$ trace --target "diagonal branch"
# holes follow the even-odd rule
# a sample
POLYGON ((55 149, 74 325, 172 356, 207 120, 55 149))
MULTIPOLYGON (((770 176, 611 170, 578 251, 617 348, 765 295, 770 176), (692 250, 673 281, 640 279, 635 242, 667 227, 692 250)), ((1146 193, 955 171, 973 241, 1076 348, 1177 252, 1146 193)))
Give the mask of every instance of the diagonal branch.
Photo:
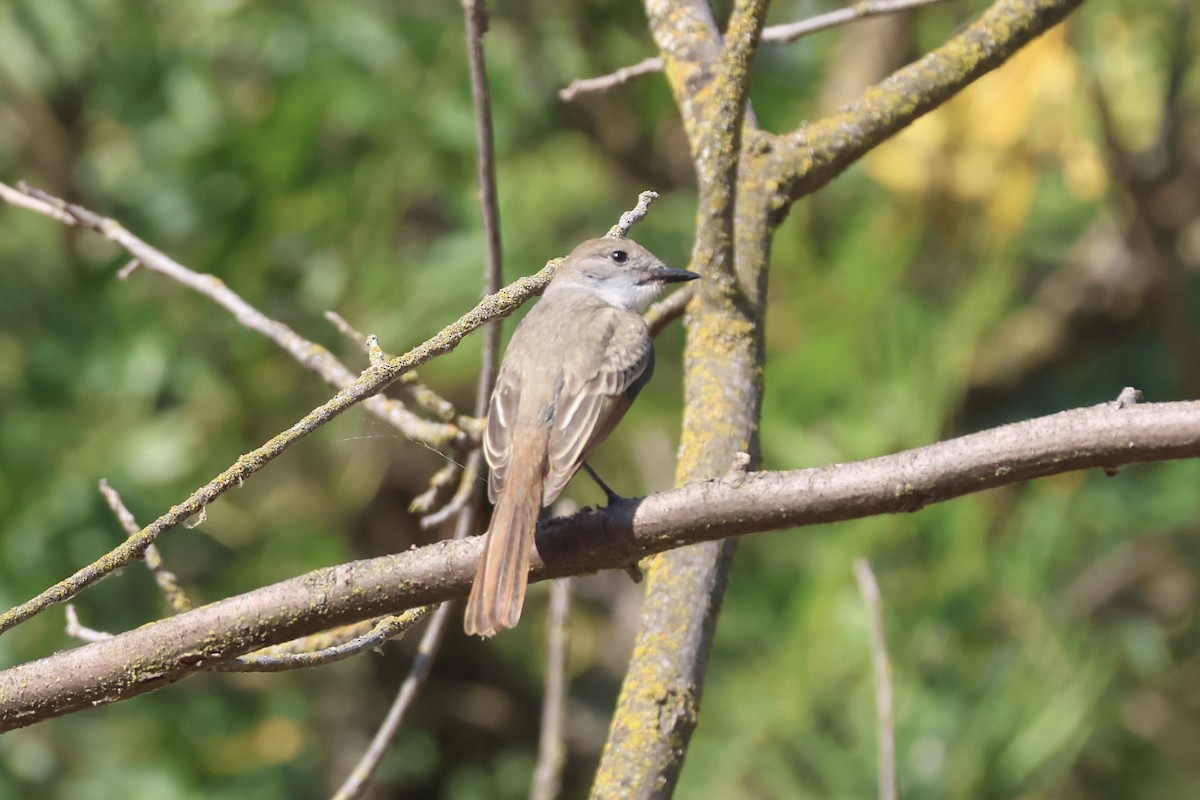
MULTIPOLYGON (((141 266, 170 279, 208 298, 228 311, 239 324, 273 342, 302 366, 315 372, 335 389, 343 389, 358 377, 326 348, 300 335, 288 326, 267 316, 242 298, 215 275, 197 273, 142 240, 116 221, 22 183, 15 189, 0 182, 0 197, 11 204, 24 207, 72 226, 79 226, 98 233, 129 252, 135 258, 131 266, 141 266)), ((435 448, 478 436, 478 430, 472 427, 473 420, 459 418, 460 425, 422 419, 399 402, 377 394, 364 402, 365 407, 383 421, 392 425, 408 438, 426 443, 435 448)), ((127 267, 120 275, 123 279, 129 275, 127 267)))
POLYGON ((225 470, 156 520, 100 558, 26 602, 0 615, 0 633, 6 631, 57 603, 66 601, 91 584, 143 557, 146 548, 164 533, 203 511, 205 507, 261 469, 296 443, 356 404, 381 391, 408 371, 454 349, 466 335, 490 321, 509 315, 524 302, 544 289, 557 267, 557 258, 535 274, 521 278, 501 291, 486 297, 472 310, 428 340, 405 354, 371 366, 354 381, 289 428, 238 459, 225 470))
POLYGON ((1084 0, 998 0, 975 21, 940 47, 898 71, 864 93, 862 97, 830 115, 775 140, 777 156, 771 179, 778 182, 778 196, 784 205, 816 191, 893 134, 940 105, 984 75, 1000 66, 1022 47, 1067 17, 1084 0))
MULTIPOLYGON (((757 532, 918 510, 926 505, 1047 475, 1098 467, 1110 472, 1125 464, 1200 457, 1200 401, 1125 406, 1109 403, 1017 423, 912 450, 858 462, 785 472, 740 472, 624 503, 602 511, 587 511, 541 525, 531 581, 627 566, 632 560, 688 544, 757 532)), ((180 614, 104 640, 0 672, 0 732, 89 707, 109 703, 162 687, 234 657, 341 624, 460 596, 468 591, 482 543, 476 538, 438 543, 402 553, 330 567, 180 614)))

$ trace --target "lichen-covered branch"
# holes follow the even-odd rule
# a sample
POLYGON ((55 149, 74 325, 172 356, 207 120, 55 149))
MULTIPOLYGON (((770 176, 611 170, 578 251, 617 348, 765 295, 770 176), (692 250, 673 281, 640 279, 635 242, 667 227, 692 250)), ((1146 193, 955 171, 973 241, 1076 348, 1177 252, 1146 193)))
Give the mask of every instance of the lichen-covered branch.
MULTIPOLYGON (((768 4, 760 0, 743 0, 734 4, 723 43, 707 3, 668 4, 647 0, 647 15, 666 64, 666 72, 687 130, 697 177, 699 200, 692 267, 702 275, 689 308, 684 385, 685 407, 676 482, 683 483, 720 474, 737 451, 757 451, 755 436, 761 399, 761 305, 749 303, 736 269, 737 250, 742 246, 734 212, 740 203, 738 179, 743 131, 757 128, 747 116, 750 76, 768 4)), ((649 568, 642 620, 592 790, 592 797, 668 797, 673 791, 697 718, 711 643, 734 549, 732 542, 712 541, 662 555, 649 568)))
POLYGON ((823 186, 880 143, 947 100, 1006 61, 1022 47, 1064 19, 1084 0, 999 0, 972 23, 940 47, 899 70, 864 93, 862 97, 830 115, 775 140, 779 153, 778 169, 770 177, 778 183, 780 199, 791 203, 823 186))

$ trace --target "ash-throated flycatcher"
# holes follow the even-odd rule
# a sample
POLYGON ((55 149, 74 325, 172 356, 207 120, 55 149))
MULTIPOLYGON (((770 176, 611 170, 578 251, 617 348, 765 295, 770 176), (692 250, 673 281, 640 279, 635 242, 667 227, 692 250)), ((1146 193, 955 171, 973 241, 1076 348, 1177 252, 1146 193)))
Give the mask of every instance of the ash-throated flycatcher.
POLYGON ((490 469, 489 497, 495 506, 483 553, 466 608, 464 628, 469 635, 489 636, 517 624, 525 597, 532 544, 540 510, 554 502, 589 455, 609 435, 653 373, 654 353, 650 333, 640 313, 666 284, 697 279, 697 273, 669 267, 647 250, 630 239, 600 238, 583 242, 564 260, 541 298, 516 329, 505 354, 491 400, 483 446, 490 469))

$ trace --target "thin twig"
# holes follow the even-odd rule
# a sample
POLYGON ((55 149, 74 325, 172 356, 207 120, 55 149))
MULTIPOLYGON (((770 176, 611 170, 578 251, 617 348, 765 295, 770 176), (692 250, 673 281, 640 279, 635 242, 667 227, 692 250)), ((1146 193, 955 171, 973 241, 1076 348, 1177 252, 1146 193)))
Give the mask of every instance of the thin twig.
MULTIPOLYGON (((389 615, 376 622, 366 633, 346 641, 316 650, 293 650, 292 642, 248 654, 220 664, 215 667, 217 671, 240 672, 275 672, 321 666, 350 658, 361 653, 378 648, 386 641, 401 635, 409 630, 433 611, 434 606, 425 606, 396 615, 389 615)), ((313 637, 306 637, 296 641, 306 645, 313 637)))
POLYGON ((399 728, 407 711, 428 677, 453 607, 451 603, 443 603, 434 611, 429 625, 419 644, 413 663, 384 721, 380 726, 364 754, 333 796, 333 800, 349 800, 360 797, 369 785, 373 775, 399 728))
MULTIPOLYGON (((369 785, 374 774, 400 728, 406 714, 427 680, 440 647, 455 606, 450 602, 443 602, 433 613, 432 618, 420 642, 412 664, 388 712, 367 749, 333 796, 333 800, 349 800, 360 797, 369 785)), ((466 503, 458 517, 454 539, 461 539, 472 533, 477 519, 478 503, 466 503)), ((470 475, 473 466, 477 469, 482 462, 482 450, 476 448, 466 471, 470 475)), ((470 493, 479 497, 477 490, 470 493)))
MULTIPOLYGON (((875 16, 905 11, 942 2, 946 0, 861 0, 851 6, 817 15, 803 20, 768 27, 763 30, 761 39, 763 43, 780 44, 793 42, 803 37, 835 27, 863 20, 875 16)), ((610 74, 589 78, 577 79, 559 92, 559 98, 565 102, 571 102, 582 94, 609 90, 622 85, 635 78, 663 71, 664 61, 660 56, 646 58, 637 64, 621 68, 610 74)))
POLYGON ((835 27, 864 20, 874 16, 902 12, 946 1, 944 0, 861 0, 851 6, 817 15, 803 20, 768 27, 764 29, 762 39, 763 43, 791 43, 800 38, 835 27))
MULTIPOLYGON (((288 326, 268 317, 247 302, 214 275, 197 273, 174 260, 131 233, 118 222, 29 186, 18 183, 18 193, 40 200, 45 204, 40 208, 24 205, 61 221, 63 213, 72 218, 71 222, 99 233, 125 249, 144 267, 169 278, 222 306, 243 326, 271 340, 302 366, 315 372, 334 388, 341 390, 352 384, 358 377, 324 347, 301 336, 288 326)), ((464 433, 455 426, 423 419, 398 402, 383 395, 376 395, 363 403, 368 411, 395 427, 408 438, 438 447, 463 438, 464 433)), ((11 202, 12 187, 4 186, 0 193, 11 202)))
MULTIPOLYGON (((277 645, 209 666, 210 670, 224 672, 277 672, 322 666, 352 657, 366 651, 379 648, 383 643, 406 632, 423 619, 433 610, 434 606, 423 606, 403 613, 341 626, 335 629, 277 645)), ((96 630, 82 625, 73 604, 67 603, 66 608, 66 635, 85 642, 97 642, 112 638, 112 633, 96 630)))
POLYGON ((552 582, 548 623, 545 685, 539 738, 538 755, 530 792, 530 800, 553 800, 559 796, 565 759, 565 720, 567 685, 567 661, 570 645, 569 623, 571 602, 570 577, 552 582))
POLYGON ((617 224, 611 227, 606 236, 610 238, 625 238, 633 226, 644 220, 651 206, 660 196, 658 192, 651 190, 646 190, 639 193, 637 204, 634 208, 622 214, 617 224))
POLYGON ((462 469, 459 475, 458 487, 454 494, 444 506, 421 517, 419 521, 420 526, 425 529, 431 529, 445 522, 454 517, 470 502, 475 495, 475 485, 481 482, 478 470, 482 467, 482 463, 468 455, 466 467, 462 469))
POLYGON ((644 317, 650 330, 651 336, 656 337, 672 322, 682 316, 695 294, 694 286, 688 285, 676 291, 662 300, 655 303, 645 312, 644 317))
POLYGON ((853 569, 860 592, 870 613, 872 670, 874 678, 879 772, 879 800, 896 800, 898 793, 895 753, 894 708, 891 670, 885 635, 881 595, 876 578, 867 559, 860 557, 854 561, 853 569))
MULTIPOLYGON (((460 474, 463 468, 460 463, 463 453, 454 451, 449 457, 446 464, 434 473, 430 479, 428 488, 409 503, 408 511, 413 514, 424 515, 435 513, 434 509, 444 509, 446 503, 451 502, 462 485, 460 474)), ((425 524, 422 518, 422 527, 432 527, 425 524)))
MULTIPOLYGON (((420 382, 415 372, 408 372, 395 383, 405 402, 420 409, 435 419, 445 423, 451 423, 459 427, 467 436, 470 442, 477 442, 482 428, 477 419, 458 414, 453 404, 440 396, 426 385, 420 382)), ((357 330, 337 312, 327 310, 323 316, 343 335, 361 349, 364 354, 370 356, 370 347, 367 341, 368 337, 357 330)))
POLYGON ((621 68, 610 74, 589 78, 576 79, 566 87, 559 91, 559 99, 565 102, 570 102, 580 95, 586 93, 606 91, 624 84, 633 79, 647 75, 662 72, 664 65, 663 59, 657 56, 647 58, 636 64, 621 68))
MULTIPOLYGON (((10 204, 30 210, 48 217, 69 226, 74 226, 78 224, 76 217, 66 210, 63 201, 56 203, 39 198, 0 182, 0 197, 10 204)), ((129 269, 129 265, 121 270, 129 269)))
MULTIPOLYGON (((486 249, 485 294, 499 290, 502 280, 502 252, 498 198, 495 171, 494 131, 483 44, 483 37, 488 28, 488 12, 484 0, 463 0, 466 46, 472 94, 477 150, 477 178, 486 249)), ((499 347, 497 337, 491 346, 499 347)), ((498 326, 490 326, 488 330, 498 330, 498 326)), ((477 416, 482 416, 484 412, 477 409, 477 416)))
MULTIPOLYGON (((194 604, 180 585, 177 576, 166 568, 157 547, 152 544, 145 549, 144 559, 154 578, 172 610, 176 613, 182 613, 194 609, 194 604)), ((128 536, 135 536, 142 528, 125 505, 120 495, 104 478, 99 481, 99 490, 128 536)))
POLYGON ((66 624, 65 629, 66 636, 86 642, 96 642, 112 638, 113 634, 86 627, 82 625, 73 604, 69 603, 65 607, 66 624))

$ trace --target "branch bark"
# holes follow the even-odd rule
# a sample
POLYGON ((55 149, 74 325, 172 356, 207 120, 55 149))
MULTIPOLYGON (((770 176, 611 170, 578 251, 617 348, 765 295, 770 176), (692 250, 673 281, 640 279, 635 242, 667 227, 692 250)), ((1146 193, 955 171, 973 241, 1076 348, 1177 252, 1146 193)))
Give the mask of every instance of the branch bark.
MULTIPOLYGON (((1112 403, 1064 412, 878 458, 805 470, 731 474, 620 504, 549 521, 540 526, 532 582, 626 566, 635 559, 687 545, 751 533, 917 510, 929 504, 1042 476, 1094 467, 1110 471, 1127 464, 1200 456, 1200 401, 1122 406, 1112 403)), ((473 538, 439 543, 393 555, 334 566, 217 602, 140 628, 0 672, 0 732, 158 689, 242 654, 341 624, 466 595, 482 546, 473 538)))
MULTIPOLYGON (((743 126, 754 128, 748 102, 751 72, 766 14, 766 0, 740 0, 734 6, 723 43, 708 3, 691 1, 679 4, 649 0, 645 8, 687 131, 697 175, 699 200, 692 268, 701 274, 689 312, 684 384, 685 407, 677 485, 722 473, 737 451, 757 452, 756 440, 762 385, 762 305, 751 303, 735 269, 735 215, 743 126)), ((712 541, 668 553, 653 562, 648 574, 642 620, 592 790, 592 797, 667 797, 672 793, 696 722, 717 616, 726 587, 734 543, 712 541)))
POLYGON ((935 108, 1013 56, 1018 50, 1066 18, 1084 0, 999 0, 972 23, 946 43, 867 90, 862 97, 825 118, 802 126, 787 136, 773 137, 777 168, 771 176, 777 183, 780 209, 822 187, 880 143, 935 108))

